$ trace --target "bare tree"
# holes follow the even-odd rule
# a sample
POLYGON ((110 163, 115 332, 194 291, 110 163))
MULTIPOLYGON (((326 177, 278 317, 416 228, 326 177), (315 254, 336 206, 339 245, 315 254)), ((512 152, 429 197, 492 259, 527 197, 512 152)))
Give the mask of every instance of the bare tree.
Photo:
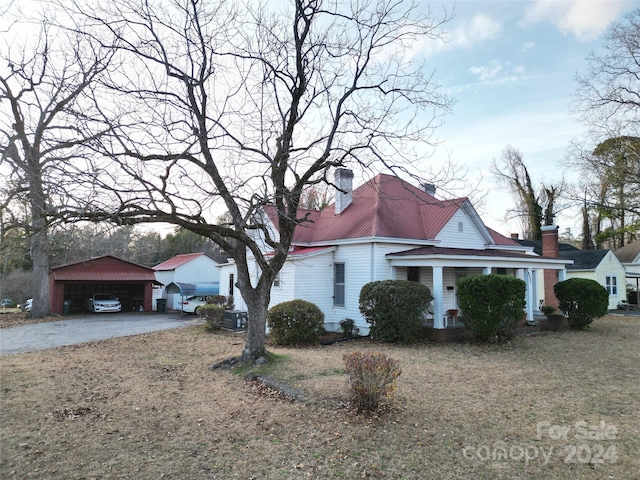
POLYGON ((5 36, 1 51, 0 82, 0 169, 3 173, 4 187, 3 218, 8 218, 9 227, 24 227, 31 239, 31 254, 34 272, 34 284, 32 317, 42 317, 49 313, 49 272, 47 232, 51 215, 58 206, 68 204, 77 174, 87 174, 86 168, 79 164, 84 146, 96 140, 99 135, 95 130, 87 128, 91 117, 85 94, 97 74, 104 71, 112 52, 98 49, 83 36, 67 35, 50 25, 45 18, 37 42, 27 45, 21 42, 17 30, 26 28, 24 22, 16 21, 5 36), (11 209, 12 202, 19 198, 26 199, 29 205, 26 215, 12 214, 11 209))
POLYGON ((302 193, 314 185, 332 183, 327 173, 330 168, 358 165, 366 169, 384 168, 404 172, 429 144, 432 132, 450 106, 412 48, 422 41, 439 39, 441 23, 420 12, 416 5, 394 0, 374 2, 322 2, 318 0, 293 0, 290 5, 179 0, 154 1, 116 0, 104 4, 100 12, 76 2, 71 17, 85 19, 81 30, 104 43, 117 43, 116 56, 128 68, 103 77, 104 92, 115 92, 112 104, 104 104, 103 117, 111 123, 110 143, 103 142, 101 153, 120 165, 111 178, 102 178, 101 189, 113 191, 100 205, 96 196, 91 203, 95 219, 112 219, 123 223, 168 222, 212 239, 236 261, 238 287, 248 307, 249 319, 244 360, 254 359, 264 352, 266 316, 273 280, 286 259, 296 226, 309 220, 299 212, 302 193), (274 205, 278 215, 275 233, 262 214, 264 205, 274 205), (229 223, 214 220, 227 211, 229 223), (252 261, 260 273, 254 274, 252 261))
POLYGON ((602 51, 593 52, 587 57, 588 67, 577 79, 579 85, 574 105, 576 110, 583 114, 583 120, 598 131, 603 132, 606 137, 617 136, 625 134, 637 135, 640 127, 640 7, 630 12, 620 21, 612 24, 604 34, 602 51))
POLYGON ((558 201, 565 189, 563 180, 557 184, 541 184, 539 194, 536 189, 524 162, 522 153, 513 146, 507 146, 503 152, 500 165, 494 160, 491 168, 498 181, 509 188, 514 198, 516 205, 513 209, 509 210, 507 214, 513 217, 521 218, 523 225, 523 236, 528 239, 541 240, 542 236, 541 225, 554 225, 554 218, 560 208, 558 201))
POLYGON ((566 165, 581 172, 580 180, 576 186, 570 190, 569 196, 575 204, 580 204, 583 211, 583 221, 589 220, 583 227, 583 237, 588 227, 589 238, 593 239, 597 248, 618 248, 636 239, 640 226, 640 137, 622 136, 610 138, 599 143, 595 148, 574 142, 565 161, 566 165))

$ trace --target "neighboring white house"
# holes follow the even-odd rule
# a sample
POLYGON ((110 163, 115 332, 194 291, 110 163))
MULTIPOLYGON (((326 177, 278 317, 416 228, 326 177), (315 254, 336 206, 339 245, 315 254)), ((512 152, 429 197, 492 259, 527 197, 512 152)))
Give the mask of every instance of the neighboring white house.
MULTIPOLYGON (((352 191, 353 172, 340 168, 335 173, 336 203, 320 211, 301 211, 298 216, 307 215, 310 222, 297 227, 290 254, 272 288, 270 306, 293 299, 302 299, 315 303, 324 312, 327 328, 336 328, 341 320, 352 317, 362 333, 368 332, 368 326, 359 311, 358 299, 361 288, 368 282, 389 279, 406 279, 421 282, 429 287, 434 297, 433 310, 433 328, 445 329, 453 318, 447 311, 459 308, 457 298, 457 280, 468 275, 498 273, 509 274, 523 279, 527 286, 527 318, 531 321, 538 306, 539 295, 536 291, 536 271, 544 269, 558 271, 563 280, 566 260, 540 257, 531 249, 486 227, 467 198, 440 200, 435 197, 435 188, 429 184, 419 188, 394 176, 381 174, 352 191)), ((231 261, 220 266, 220 294, 227 295, 233 292, 236 308, 244 309, 245 305, 235 284, 235 265, 231 261)), ((269 222, 277 236, 277 211, 272 207, 265 207, 263 220, 269 222)))
POLYGON ((626 274, 627 282, 636 292, 636 304, 640 306, 640 239, 615 250, 615 254, 626 268, 626 274))
MULTIPOLYGON (((585 278, 594 280, 601 284, 609 293, 609 309, 615 309, 620 300, 626 298, 626 291, 625 276, 628 272, 615 253, 608 249, 588 250, 581 250, 569 244, 559 243, 559 258, 567 260, 573 260, 573 264, 567 264, 566 278, 585 278)), ((517 240, 521 245, 533 247, 535 253, 542 254, 542 242, 531 240, 517 240)), ((538 280, 538 291, 544 292, 544 279, 539 275, 538 280)))
POLYGON ((154 289, 153 302, 154 311, 157 307, 156 299, 161 298, 167 298, 167 309, 179 309, 179 302, 182 297, 180 293, 166 293, 166 287, 171 284, 185 283, 190 284, 214 284, 219 282, 220 272, 217 262, 204 253, 191 253, 178 255, 153 267, 157 281, 164 285, 160 288, 154 289))
POLYGON ((573 264, 567 266, 567 278, 584 278, 594 280, 606 288, 609 294, 609 309, 615 309, 619 301, 626 298, 625 268, 613 251, 606 249, 600 249, 596 250, 586 250, 564 251, 560 251, 560 258, 574 260, 573 264))

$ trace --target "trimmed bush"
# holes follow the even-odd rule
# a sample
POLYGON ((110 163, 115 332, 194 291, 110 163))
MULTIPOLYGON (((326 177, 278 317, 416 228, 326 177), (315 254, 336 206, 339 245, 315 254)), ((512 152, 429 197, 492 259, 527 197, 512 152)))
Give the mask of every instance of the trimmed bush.
POLYGON ((356 351, 344 355, 345 370, 349 375, 349 386, 352 406, 359 412, 371 412, 377 410, 383 400, 391 399, 396 389, 396 379, 402 373, 398 361, 390 358, 380 352, 362 352, 356 351))
POLYGON ((588 328, 595 318, 599 318, 606 314, 608 308, 609 296, 607 291, 604 287, 594 280, 579 278, 573 278, 557 283, 554 287, 554 291, 556 296, 559 301, 559 309, 567 315, 570 328, 581 330, 588 328))
POLYGON ((495 340, 499 341, 513 337, 515 333, 515 325, 522 320, 524 311, 526 286, 525 282, 514 277, 503 275, 490 274, 465 277, 459 280, 457 285, 459 306, 463 313, 461 319, 466 328, 472 333, 477 340, 485 342, 495 340))
POLYGON ((360 292, 359 301, 360 311, 370 325, 370 336, 374 339, 385 342, 392 342, 411 343, 418 340, 424 311, 428 308, 432 298, 429 288, 422 284, 415 282, 403 280, 386 280, 371 282, 364 285, 360 292))
POLYGON ((345 318, 339 322, 341 328, 343 333, 343 338, 352 338, 358 333, 359 329, 355 325, 355 321, 350 318, 345 318))
POLYGON ((208 304, 219 305, 225 305, 227 301, 227 297, 223 295, 212 295, 206 299, 206 303, 208 304))
POLYGON ((197 308, 197 314, 205 320, 206 322, 205 328, 209 331, 218 331, 222 329, 223 323, 223 315, 225 310, 224 306, 216 304, 210 304, 208 303, 197 308))
POLYGON ((270 329, 269 337, 275 343, 279 345, 311 345, 318 344, 320 336, 325 333, 324 324, 324 315, 320 309, 313 303, 302 300, 293 300, 276 305, 270 309, 267 315, 267 323, 270 329))

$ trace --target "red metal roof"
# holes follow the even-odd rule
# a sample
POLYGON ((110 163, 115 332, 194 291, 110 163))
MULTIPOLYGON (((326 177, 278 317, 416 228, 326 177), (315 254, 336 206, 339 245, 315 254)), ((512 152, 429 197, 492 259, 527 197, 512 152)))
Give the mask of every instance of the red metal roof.
MULTIPOLYGON (((293 244, 299 244, 318 242, 329 242, 335 240, 368 237, 382 237, 412 239, 434 239, 455 213, 469 199, 463 198, 447 200, 439 200, 424 191, 392 175, 380 174, 353 191, 352 202, 340 215, 335 215, 334 203, 319 212, 300 211, 298 217, 302 219, 306 213, 312 222, 304 223, 296 228, 293 244)), ((489 233, 497 244, 519 246, 516 242, 489 229, 489 233)), ((277 229, 277 212, 274 206, 267 206, 264 210, 277 229)))
POLYGON ((510 238, 503 235, 488 227, 486 227, 492 237, 496 245, 513 246, 517 247, 522 245, 520 243, 510 238))
POLYGON ((68 264, 52 268, 51 273, 54 280, 59 281, 155 281, 155 273, 152 269, 139 265, 111 256, 103 256, 76 263, 68 264))
POLYGON ((178 267, 185 264, 194 259, 198 257, 206 254, 202 252, 197 253, 183 254, 177 255, 153 267, 153 270, 158 271, 164 271, 173 270, 178 267))

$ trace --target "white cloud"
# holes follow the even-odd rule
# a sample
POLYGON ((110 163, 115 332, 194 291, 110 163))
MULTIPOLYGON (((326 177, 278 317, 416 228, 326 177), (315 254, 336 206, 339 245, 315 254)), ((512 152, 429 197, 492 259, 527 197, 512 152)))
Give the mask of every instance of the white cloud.
POLYGON ((471 18, 459 23, 449 31, 443 32, 442 39, 436 40, 429 39, 416 43, 412 50, 416 53, 420 53, 427 56, 437 53, 449 48, 470 48, 489 39, 497 37, 502 33, 502 25, 498 22, 485 14, 476 14, 471 18))
POLYGON ((530 41, 523 43, 520 49, 520 53, 521 52, 527 51, 533 49, 536 45, 536 43, 531 41, 530 41))
POLYGON ((486 65, 469 67, 468 71, 475 76, 482 84, 497 83, 503 84, 506 83, 512 83, 520 81, 525 72, 525 68, 519 64, 514 66, 508 62, 501 62, 494 59, 486 65))
POLYGON ((567 0, 563 1, 553 0, 536 0, 528 7, 523 22, 528 23, 548 22, 554 25, 566 35, 571 34, 584 41, 594 39, 613 21, 629 3, 624 1, 599 1, 567 0))
POLYGON ((494 79, 499 75, 502 70, 502 66, 496 61, 492 61, 489 65, 483 66, 473 66, 469 68, 469 71, 476 76, 477 76, 480 81, 486 81, 494 79))
POLYGON ((498 22, 486 15, 482 14, 476 14, 470 20, 466 21, 459 25, 451 32, 450 45, 456 47, 470 47, 492 38, 499 36, 502 30, 502 25, 498 22))

